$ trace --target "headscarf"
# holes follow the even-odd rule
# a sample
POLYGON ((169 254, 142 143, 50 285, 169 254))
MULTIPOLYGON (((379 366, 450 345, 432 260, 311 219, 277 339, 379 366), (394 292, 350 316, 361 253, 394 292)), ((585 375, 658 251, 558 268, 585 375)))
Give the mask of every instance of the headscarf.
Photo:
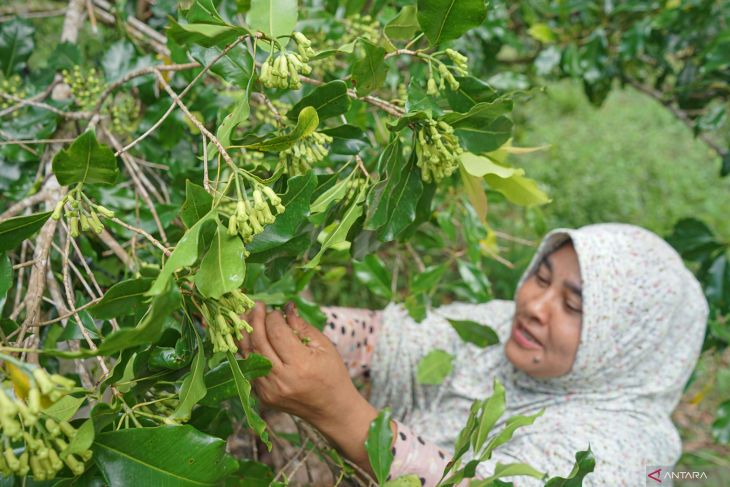
MULTIPOLYGON (((477 472, 488 477, 497 463, 525 462, 552 476, 568 476, 575 461, 575 453, 590 447, 596 459, 595 471, 586 477, 583 486, 644 486, 649 467, 672 467, 681 456, 681 439, 670 418, 700 354, 709 310, 700 286, 674 249, 653 233, 636 226, 612 223, 591 225, 577 229, 557 229, 547 234, 520 280, 517 289, 536 269, 543 258, 570 238, 578 256, 583 292, 581 339, 570 372, 557 378, 536 379, 514 367, 504 355, 504 344, 509 339, 515 307, 512 301, 495 300, 480 304, 453 303, 433 310, 421 324, 415 322, 401 305, 389 304, 383 312, 383 327, 373 355, 373 387, 370 399, 376 407, 392 406, 394 417, 451 452, 456 436, 465 423, 472 401, 492 394, 495 376, 506 388, 507 410, 493 430, 497 432, 509 416, 534 414, 545 408, 544 414, 531 425, 519 429, 510 442, 495 450, 493 457, 480 465, 477 472), (454 355, 453 372, 445 382, 439 385, 420 385, 415 378, 419 360, 433 349, 443 349, 454 355), (501 345, 483 349, 462 341, 445 318, 473 320, 493 327, 499 336, 501 345)), ((518 486, 537 486, 543 483, 527 477, 507 477, 518 486)))

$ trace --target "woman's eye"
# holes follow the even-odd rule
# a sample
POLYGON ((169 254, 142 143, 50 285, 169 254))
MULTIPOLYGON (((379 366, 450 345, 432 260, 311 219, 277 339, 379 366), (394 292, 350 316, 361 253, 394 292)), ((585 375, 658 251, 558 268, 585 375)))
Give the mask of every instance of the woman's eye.
POLYGON ((546 278, 537 274, 536 275, 537 280, 540 284, 547 285, 549 284, 549 280, 546 278))
POLYGON ((571 311, 577 313, 582 313, 582 308, 580 307, 574 306, 568 303, 566 303, 566 307, 571 311))

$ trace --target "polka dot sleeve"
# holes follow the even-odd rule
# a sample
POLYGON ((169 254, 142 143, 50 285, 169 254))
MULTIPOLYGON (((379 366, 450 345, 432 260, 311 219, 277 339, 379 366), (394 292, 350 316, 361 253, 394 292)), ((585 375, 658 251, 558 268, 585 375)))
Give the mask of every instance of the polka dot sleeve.
POLYGON ((418 477, 422 486, 432 487, 437 485, 450 458, 448 454, 439 448, 433 443, 422 438, 401 422, 394 420, 397 426, 397 430, 392 449, 394 459, 390 469, 388 479, 394 479, 406 475, 414 475, 418 477))
POLYGON ((320 307, 328 319, 323 332, 333 343, 343 359, 351 378, 370 375, 371 360, 381 327, 381 311, 357 308, 337 307, 320 307))

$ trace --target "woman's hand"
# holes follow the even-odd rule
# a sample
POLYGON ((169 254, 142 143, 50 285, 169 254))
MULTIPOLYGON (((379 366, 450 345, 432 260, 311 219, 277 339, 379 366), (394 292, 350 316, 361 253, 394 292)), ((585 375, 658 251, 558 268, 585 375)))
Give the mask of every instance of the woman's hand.
MULTIPOLYGON (((259 301, 246 317, 254 331, 249 335, 244 334, 244 338, 239 345, 244 356, 253 351, 265 356, 272 362, 272 368, 268 375, 254 380, 254 388, 259 398, 264 404, 300 417, 311 423, 335 444, 346 456, 369 474, 374 476, 364 445, 370 424, 377 415, 377 410, 362 397, 353 384, 341 358, 335 347, 325 335, 298 316, 295 306, 290 302, 285 307, 286 317, 276 310, 267 314, 264 303, 259 301)), ((395 423, 391 423, 392 432, 395 438, 395 423)))
POLYGON ((335 347, 325 335, 298 316, 295 306, 290 302, 285 306, 286 318, 280 311, 266 312, 264 303, 257 302, 254 309, 248 313, 247 319, 254 329, 251 335, 245 335, 239 346, 244 355, 254 351, 266 357, 273 363, 269 375, 254 380, 254 388, 261 401, 268 406, 296 415, 316 425, 324 421, 331 421, 338 416, 351 411, 353 407, 361 406, 364 400, 352 383, 341 358, 335 347))

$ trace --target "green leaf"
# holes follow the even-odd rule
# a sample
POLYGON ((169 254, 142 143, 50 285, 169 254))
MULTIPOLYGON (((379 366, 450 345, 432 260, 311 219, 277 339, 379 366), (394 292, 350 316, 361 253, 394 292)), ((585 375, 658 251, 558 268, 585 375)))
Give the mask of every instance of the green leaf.
POLYGON ((251 7, 246 18, 247 23, 254 30, 262 32, 268 36, 274 38, 291 34, 296 24, 298 16, 298 5, 296 0, 251 0, 251 7))
POLYGON ((486 6, 484 0, 418 0, 418 21, 424 33, 430 42, 431 46, 461 37, 465 33, 472 28, 479 26, 484 20, 486 16, 486 6))
POLYGON ((459 173, 462 180, 462 184, 470 203, 474 209, 481 223, 485 227, 487 227, 486 219, 488 210, 488 204, 483 182, 482 178, 471 175, 467 172, 462 164, 459 168, 459 173))
POLYGON ((197 44, 206 47, 224 47, 236 40, 239 36, 248 34, 247 30, 243 28, 229 25, 218 25, 202 23, 196 23, 180 24, 170 17, 166 35, 176 43, 182 45, 188 45, 197 44))
POLYGON ((313 133, 319 124, 319 120, 316 109, 308 105, 302 109, 299 113, 296 126, 290 133, 252 144, 244 146, 244 148, 270 152, 280 152, 289 148, 294 145, 297 141, 313 133))
MULTIPOLYGON (((236 397, 238 393, 232 369, 229 364, 226 362, 220 364, 206 373, 204 379, 205 385, 207 389, 207 394, 200 400, 200 404, 213 407, 218 407, 222 401, 236 397)), ((250 381, 256 378, 264 376, 268 374, 272 366, 271 362, 265 357, 258 354, 252 353, 245 359, 241 359, 237 360, 238 366, 246 379, 250 381)))
POLYGON ((523 176, 517 175, 504 179, 492 174, 486 174, 485 179, 491 188, 504 195, 510 202, 523 206, 528 206, 542 205, 550 202, 551 200, 543 191, 539 189, 535 181, 529 178, 523 176))
POLYGON ((116 158, 113 151, 105 145, 99 144, 93 130, 88 130, 73 141, 69 147, 58 152, 54 157, 52 163, 52 170, 61 185, 66 186, 77 183, 94 183, 110 185, 115 183, 119 175, 119 171, 116 158))
MULTIPOLYGON (((216 61, 210 69, 210 72, 217 76, 223 82, 245 89, 254 74, 253 69, 253 59, 245 45, 239 44, 230 50, 216 61)), ((194 46, 189 50, 192 57, 203 66, 206 66, 222 53, 223 47, 217 47, 205 48, 198 46, 194 46)))
POLYGON ((353 261, 353 268, 357 279, 368 287, 369 291, 378 296, 388 299, 392 299, 391 282, 391 275, 377 254, 369 254, 361 262, 353 261))
POLYGON ((477 128, 490 123, 502 116, 511 112, 513 107, 512 100, 505 98, 501 98, 496 100, 488 102, 481 102, 471 106, 468 111, 463 113, 451 112, 444 115, 440 119, 455 128, 469 127, 473 127, 477 128))
POLYGON ((206 359, 202 341, 199 335, 195 332, 198 350, 191 366, 190 371, 183 381, 179 393, 179 402, 177 407, 172 416, 173 418, 184 421, 188 421, 193 407, 206 395, 206 386, 204 380, 204 376, 206 364, 206 359))
POLYGON ((721 165, 720 173, 720 177, 726 177, 729 173, 730 175, 730 149, 726 149, 726 152, 722 158, 721 165))
POLYGON ((130 314, 136 310, 146 299, 145 294, 149 289, 152 283, 153 279, 149 278, 139 278, 119 282, 108 289, 102 298, 101 301, 89 308, 89 312, 95 319, 109 319, 130 314))
POLYGON ((350 229, 363 212, 362 203, 364 199, 367 186, 363 186, 357 196, 345 212, 342 218, 333 230, 331 231, 322 244, 317 254, 303 267, 306 269, 315 268, 319 263, 326 250, 345 241, 348 233, 350 229))
POLYGON ((683 218, 676 222, 671 234, 666 238, 667 242, 671 245, 681 254, 684 259, 695 261, 700 261, 706 259, 717 250, 721 249, 723 246, 717 239, 710 228, 703 222, 694 218, 683 218))
POLYGON ((26 66, 26 62, 33 52, 34 48, 34 38, 35 28, 28 22, 17 17, 13 17, 7 22, 0 23, 0 71, 7 79, 14 73, 22 71, 26 66))
POLYGON ((404 164, 399 139, 396 139, 388 145, 383 153, 379 162, 380 167, 385 167, 387 178, 374 186, 368 195, 368 210, 364 228, 368 230, 377 230, 377 236, 381 241, 386 242, 393 240, 415 220, 418 203, 423 190, 423 185, 417 166, 417 158, 414 150, 408 162, 404 164))
POLYGON ((485 121, 481 122, 477 119, 470 120, 468 123, 461 124, 455 131, 463 145, 468 150, 475 153, 489 152, 496 150, 509 140, 512 136, 513 122, 505 116, 501 116, 489 123, 485 121))
POLYGON ((334 80, 316 88, 294 105, 287 115, 290 120, 297 120, 299 114, 304 107, 311 106, 316 110, 320 121, 321 120, 347 113, 351 105, 351 101, 347 91, 347 86, 345 82, 341 80, 334 80))
POLYGON ((221 480, 237 470, 237 461, 225 452, 225 441, 202 433, 191 426, 164 426, 148 428, 133 428, 98 434, 93 444, 94 460, 109 485, 146 485, 159 487, 212 486, 218 485, 221 480))
POLYGON ((493 174, 504 179, 517 175, 521 176, 524 175, 524 170, 516 168, 503 166, 494 162, 493 160, 486 156, 477 155, 467 151, 460 155, 461 164, 468 174, 480 178, 488 174, 493 174))
MULTIPOLYGON (((545 477, 545 473, 538 470, 528 464, 522 463, 515 463, 507 464, 497 463, 492 476, 477 481, 473 481, 470 483, 470 487, 493 487, 496 480, 501 477, 518 476, 527 476, 542 479, 545 477)), ((581 484, 576 484, 577 486, 581 484)))
POLYGON ((715 415, 715 418, 712 424, 712 435, 716 442, 723 444, 730 444, 730 399, 720 404, 715 415))
POLYGON ((92 445, 95 437, 94 420, 90 418, 83 422, 81 426, 77 428, 75 436, 71 439, 65 452, 71 454, 75 454, 83 452, 89 449, 92 445))
POLYGON ((311 197, 317 185, 316 175, 311 171, 304 175, 294 177, 288 180, 287 192, 281 196, 282 204, 286 207, 285 212, 277 216, 275 222, 264 227, 264 231, 256 236, 245 248, 252 254, 269 250, 286 243, 296 236, 297 230, 306 220, 309 210, 311 197))
POLYGON ((137 325, 133 328, 124 328, 110 334, 106 338, 98 348, 97 354, 104 355, 110 355, 125 349, 147 344, 148 345, 156 343, 161 338, 165 318, 180 306, 180 295, 177 287, 173 285, 171 289, 154 296, 149 309, 137 325))
POLYGON ((420 360, 417 367, 417 381, 422 384, 434 385, 441 384, 444 380, 452 371, 452 364, 454 356, 443 350, 437 349, 431 351, 420 360))
POLYGON ((347 185, 354 173, 354 171, 342 180, 337 182, 321 194, 317 198, 310 206, 310 213, 312 215, 324 212, 333 204, 342 199, 347 193, 349 189, 347 185))
POLYGON ((180 210, 180 216, 184 224, 189 228, 206 215, 212 207, 213 198, 203 187, 191 182, 190 180, 186 180, 186 198, 180 210))
POLYGON ((217 299, 224 294, 239 288, 243 282, 245 275, 244 245, 238 236, 230 236, 224 226, 220 222, 210 247, 200 263, 200 267, 194 279, 196 286, 202 295, 209 298, 217 299))
POLYGON ((365 448, 367 452, 369 461, 378 483, 382 485, 385 481, 390 469, 394 456, 391 450, 391 446, 393 438, 393 433, 391 427, 391 414, 389 408, 385 408, 379 412, 377 416, 370 424, 367 438, 365 442, 365 448))
POLYGON ((474 432, 471 436, 471 441, 472 449, 476 452, 480 451, 490 432, 500 417, 504 414, 506 406, 505 391, 504 387, 496 377, 493 381, 493 393, 488 399, 482 402, 479 411, 479 416, 477 422, 477 426, 474 432))
POLYGON ((499 338, 496 332, 488 326, 469 320, 456 320, 448 319, 449 322, 461 338, 465 341, 473 344, 479 347, 484 348, 488 346, 494 345, 499 343, 499 338))
POLYGON ((4 254, 0 254, 0 309, 2 306, 2 304, 8 290, 12 284, 12 265, 10 260, 8 256, 4 254))
POLYGON ((211 220, 216 214, 214 209, 189 228, 178 242, 174 250, 169 257, 147 294, 150 295, 157 295, 164 291, 173 273, 182 268, 193 265, 196 261, 198 257, 198 240, 200 235, 201 229, 206 222, 211 220))
POLYGON ((572 470, 567 478, 555 477, 550 479, 545 483, 545 487, 582 487, 585 476, 594 471, 596 462, 595 458, 589 444, 588 450, 577 452, 575 456, 576 461, 572 470))
POLYGON ((186 13, 185 17, 188 22, 195 23, 199 23, 219 25, 226 25, 226 23, 217 11, 215 6, 212 0, 195 0, 186 13))
POLYGON ((438 282, 449 267, 445 262, 444 264, 429 267, 422 271, 417 272, 413 276, 410 288, 411 293, 431 293, 436 287, 438 282))
POLYGON ((385 49, 370 42, 360 37, 359 42, 363 49, 364 57, 358 59, 353 62, 351 70, 352 79, 355 85, 358 96, 362 96, 366 95, 382 86, 385 81, 387 71, 387 67, 385 63, 385 49))
POLYGON ((411 294, 405 299, 404 304, 405 307, 408 312, 409 316, 419 323, 425 319, 427 315, 428 298, 424 292, 419 294, 411 294))
POLYGON ((489 85, 483 81, 472 76, 456 77, 459 84, 459 89, 455 91, 450 90, 446 90, 446 97, 451 108, 456 112, 467 112, 475 105, 482 102, 489 102, 494 100, 497 96, 497 92, 489 85))
POLYGON ((25 239, 31 236, 43 226, 50 216, 52 211, 37 213, 25 216, 21 216, 8 219, 0 223, 0 252, 14 249, 17 246, 25 239))
POLYGON ((58 421, 69 421, 76 413, 81 405, 86 399, 85 397, 78 398, 70 395, 66 395, 43 410, 44 414, 58 421))
POLYGON ((481 456, 482 460, 491 458, 492 451, 510 440, 517 429, 533 424, 536 419, 544 414, 545 409, 544 408, 532 415, 517 415, 507 419, 505 427, 489 441, 481 456))
POLYGON ((407 40, 412 38, 420 29, 417 18, 417 10, 415 5, 405 5, 400 11, 397 16, 388 22, 384 27, 384 34, 389 41, 398 40, 407 40))
POLYGON ((244 375, 232 353, 227 352, 228 362, 230 366, 238 394, 249 426, 256 432, 262 441, 267 447, 270 452, 272 445, 269 439, 266 424, 253 407, 251 395, 251 386, 250 382, 244 375))

